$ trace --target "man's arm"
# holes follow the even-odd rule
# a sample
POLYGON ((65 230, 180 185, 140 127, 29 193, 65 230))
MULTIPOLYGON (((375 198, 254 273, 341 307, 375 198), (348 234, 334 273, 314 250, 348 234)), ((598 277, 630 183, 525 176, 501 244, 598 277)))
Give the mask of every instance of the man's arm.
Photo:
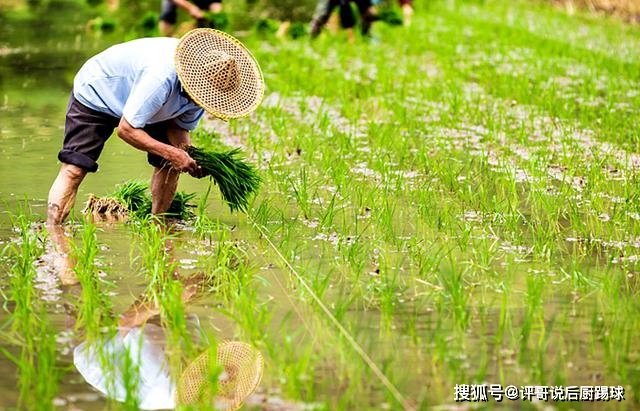
POLYGON ((182 8, 188 12, 192 17, 196 19, 200 19, 204 17, 204 12, 198 7, 192 3, 186 0, 174 0, 174 4, 179 7, 182 8))
MULTIPOLYGON (((117 128, 117 133, 119 137, 132 146, 143 151, 160 156, 169 161, 174 169, 181 172, 186 172, 197 175, 199 170, 197 163, 182 149, 157 141, 150 136, 142 129, 133 127, 123 116, 117 128)), ((170 131, 169 135, 170 141, 174 144, 175 137, 171 136, 175 133, 170 131)))

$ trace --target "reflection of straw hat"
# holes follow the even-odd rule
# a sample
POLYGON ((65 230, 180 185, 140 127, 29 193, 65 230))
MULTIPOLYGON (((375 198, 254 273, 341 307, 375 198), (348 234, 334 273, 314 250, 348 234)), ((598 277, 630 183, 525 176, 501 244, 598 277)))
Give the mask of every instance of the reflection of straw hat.
POLYGON ((254 57, 241 42, 228 34, 214 29, 202 28, 192 30, 182 37, 177 47, 175 57, 176 70, 181 83, 193 100, 211 114, 222 119, 237 118, 247 115, 254 111, 260 103, 264 92, 264 82, 260 68, 254 57))
POLYGON ((263 368, 263 359, 260 353, 248 344, 236 341, 221 342, 217 347, 217 353, 215 362, 210 361, 209 352, 206 351, 194 360, 185 370, 178 381, 175 401, 177 405, 185 405, 204 402, 214 406, 218 410, 232 411, 241 407, 245 399, 255 390, 261 379, 263 368), (221 366, 222 370, 218 377, 217 386, 210 381, 213 366, 221 366), (215 398, 211 399, 213 393, 215 393, 215 398))

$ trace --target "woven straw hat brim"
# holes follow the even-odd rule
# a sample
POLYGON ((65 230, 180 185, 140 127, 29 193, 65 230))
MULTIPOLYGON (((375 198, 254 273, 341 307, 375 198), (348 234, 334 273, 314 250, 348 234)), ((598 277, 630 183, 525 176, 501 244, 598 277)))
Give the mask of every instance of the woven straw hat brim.
POLYGON ((176 70, 182 86, 194 101, 212 115, 221 119, 238 118, 248 115, 258 107, 264 94, 264 81, 259 65, 251 53, 239 40, 228 34, 218 30, 206 28, 199 28, 186 33, 181 39, 177 47, 175 57, 176 70), (239 79, 237 86, 229 89, 220 88, 210 77, 207 71, 207 65, 211 63, 211 53, 224 52, 234 60, 239 79))
POLYGON ((261 381, 263 369, 263 358, 261 353, 248 344, 236 341, 226 341, 218 344, 215 364, 223 366, 227 379, 219 381, 217 393, 215 399, 208 396, 209 373, 211 364, 209 355, 209 351, 205 351, 189 364, 180 377, 175 394, 175 401, 177 405, 191 405, 202 401, 214 403, 217 410, 229 411, 236 410, 241 407, 245 399, 254 391, 261 381))

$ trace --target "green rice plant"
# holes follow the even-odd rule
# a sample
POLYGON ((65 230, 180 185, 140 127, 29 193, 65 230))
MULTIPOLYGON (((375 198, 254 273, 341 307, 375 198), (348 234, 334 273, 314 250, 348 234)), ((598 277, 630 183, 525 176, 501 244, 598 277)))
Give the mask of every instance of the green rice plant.
POLYGON ((227 13, 223 12, 205 12, 204 17, 198 21, 198 27, 203 28, 210 28, 219 30, 224 31, 228 29, 229 23, 229 17, 227 13))
POLYGON ((27 214, 22 211, 16 216, 11 215, 13 225, 20 236, 3 250, 3 255, 8 255, 12 263, 9 270, 9 300, 12 306, 9 318, 12 333, 20 346, 20 355, 16 356, 2 346, 0 351, 17 366, 18 408, 28 410, 54 410, 53 400, 58 392, 63 369, 57 362, 57 344, 55 334, 51 333, 51 324, 46 307, 40 299, 34 287, 34 281, 36 276, 35 261, 43 251, 44 240, 31 224, 27 214))
POLYGON ((19 335, 30 336, 31 330, 35 323, 35 303, 37 296, 33 284, 36 274, 34 267, 35 260, 43 251, 42 247, 43 243, 36 233, 31 227, 26 214, 21 213, 17 216, 12 216, 12 224, 20 234, 20 238, 6 246, 3 254, 8 255, 11 263, 10 271, 12 275, 10 279, 10 292, 9 297, 15 304, 11 318, 12 330, 19 335))
POLYGON ((521 361, 526 362, 530 360, 527 355, 529 348, 529 339, 535 328, 544 327, 543 297, 542 294, 544 289, 545 283, 544 279, 540 275, 532 274, 527 275, 527 303, 524 312, 520 334, 520 351, 521 361))
POLYGON ((99 247, 97 241, 97 229, 94 223, 87 220, 83 223, 81 234, 81 244, 72 243, 71 251, 76 262, 74 271, 81 287, 81 297, 78 302, 76 328, 85 330, 87 340, 92 341, 100 336, 105 328, 113 327, 115 325, 112 318, 113 306, 106 290, 112 286, 100 277, 101 271, 98 267, 98 257, 99 247))
POLYGON ((260 18, 255 24, 254 30, 261 35, 275 35, 278 30, 279 24, 278 22, 272 19, 268 18, 260 18))
POLYGON ((136 180, 130 180, 118 185, 113 193, 108 197, 112 197, 124 204, 129 212, 135 213, 150 210, 151 206, 151 199, 147 192, 149 187, 147 182, 136 180))
POLYGON ((304 23, 297 21, 298 22, 294 22, 288 27, 287 34, 291 39, 296 40, 303 37, 307 35, 307 29, 305 23, 304 23))
POLYGON ((221 230, 220 224, 219 220, 213 220, 206 215, 206 208, 213 183, 213 181, 210 181, 204 194, 200 198, 196 207, 195 217, 193 223, 197 237, 201 240, 206 241, 211 245, 214 241, 216 233, 221 230))
POLYGON ((389 7, 383 7, 378 11, 377 15, 379 20, 383 22, 392 26, 399 26, 403 24, 403 19, 399 12, 393 8, 389 7))
MULTIPOLYGON (((114 193, 110 196, 123 203, 127 207, 128 211, 139 218, 151 214, 151 210, 152 206, 151 199, 147 192, 149 183, 133 180, 120 185, 114 193)), ((193 212, 190 210, 196 206, 189 202, 194 199, 196 195, 195 193, 186 193, 182 191, 177 191, 168 209, 164 214, 168 216, 184 220, 187 220, 193 217, 193 212)))
MULTIPOLYGON (((115 191, 111 195, 103 197, 98 197, 90 195, 83 211, 86 214, 90 213, 99 217, 114 218, 118 220, 132 217, 138 219, 142 219, 151 214, 152 206, 152 200, 148 192, 148 183, 135 180, 131 180, 117 186, 115 191)), ((191 209, 196 206, 189 202, 194 199, 196 195, 195 193, 186 193, 178 190, 175 194, 169 207, 163 215, 183 220, 190 220, 194 215, 191 209)))
POLYGON ((170 369, 176 372, 181 369, 183 357, 192 357, 195 352, 195 346, 191 335, 188 330, 184 296, 185 288, 181 281, 177 279, 167 279, 157 296, 159 302, 160 314, 163 326, 167 340, 168 354, 170 369))
POLYGON ((186 151, 198 164, 206 175, 211 177, 218 186, 221 192, 223 198, 229 206, 231 211, 247 211, 250 196, 256 193, 260 185, 261 179, 254 167, 243 160, 240 149, 234 149, 222 152, 217 152, 201 148, 190 146, 186 151))
POLYGON ((196 205, 189 203, 194 199, 196 195, 195 193, 186 193, 182 191, 177 191, 168 209, 164 214, 169 216, 183 220, 188 220, 193 218, 194 214, 192 210, 196 205))

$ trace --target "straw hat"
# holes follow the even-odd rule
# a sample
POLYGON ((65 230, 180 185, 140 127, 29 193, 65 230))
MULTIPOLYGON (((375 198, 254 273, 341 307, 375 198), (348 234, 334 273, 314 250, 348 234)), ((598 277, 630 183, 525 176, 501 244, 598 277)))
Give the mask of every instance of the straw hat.
POLYGON ((176 70, 181 84, 194 101, 211 114, 222 119, 236 118, 246 116, 255 110, 262 100, 264 89, 264 83, 260 67, 251 53, 239 40, 221 31, 207 28, 198 28, 190 31, 181 38, 176 50, 175 59, 176 70))
POLYGON ((175 397, 175 405, 187 405, 201 403, 208 403, 214 406, 216 410, 232 411, 241 407, 244 401, 256 388, 261 380, 263 369, 263 358, 261 353, 248 344, 237 341, 226 341, 217 345, 216 359, 211 358, 208 350, 196 358, 183 372, 178 382, 175 397), (217 384, 211 385, 211 375, 212 367, 222 366, 221 373, 218 377, 217 384))

